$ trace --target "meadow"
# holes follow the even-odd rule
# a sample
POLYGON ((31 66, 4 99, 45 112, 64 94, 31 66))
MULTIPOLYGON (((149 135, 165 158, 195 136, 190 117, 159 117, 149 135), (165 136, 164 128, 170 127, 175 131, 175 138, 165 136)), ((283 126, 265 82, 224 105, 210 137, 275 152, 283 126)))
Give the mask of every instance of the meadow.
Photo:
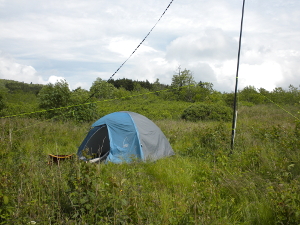
MULTIPOLYGON (((181 102, 156 101, 150 98, 145 105, 140 103, 146 99, 123 100, 104 102, 98 105, 99 117, 114 111, 128 110, 143 114, 154 121, 163 131, 171 143, 176 155, 153 162, 143 162, 135 161, 129 164, 95 164, 80 162, 76 157, 58 164, 48 164, 48 154, 76 154, 78 147, 89 129, 91 123, 22 117, 1 118, 0 139, 0 224, 156 224, 300 224, 300 126, 296 119, 274 104, 239 106, 237 130, 234 150, 230 150, 231 122, 217 121, 205 121, 189 122, 181 119, 182 111, 193 103, 181 102)), ((297 105, 288 105, 286 110, 299 117, 297 105)))

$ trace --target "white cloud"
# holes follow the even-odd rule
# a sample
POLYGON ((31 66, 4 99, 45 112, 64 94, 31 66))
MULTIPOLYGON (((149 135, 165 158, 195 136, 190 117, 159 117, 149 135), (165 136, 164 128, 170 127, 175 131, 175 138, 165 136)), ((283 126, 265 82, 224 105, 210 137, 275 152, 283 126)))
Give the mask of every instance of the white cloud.
POLYGON ((49 77, 47 83, 51 83, 54 84, 63 80, 65 80, 65 78, 64 77, 60 77, 52 75, 52 76, 49 77))
POLYGON ((266 61, 261 64, 254 65, 246 64, 242 64, 240 68, 240 74, 239 79, 240 87, 243 88, 250 85, 255 87, 257 88, 261 88, 261 87, 267 90, 272 91, 283 79, 283 72, 280 64, 276 62, 272 61, 266 61))
MULTIPOLYGON (((88 89, 97 76, 107 80, 133 51, 153 26, 170 1, 166 0, 140 1, 114 1, 78 0, 70 1, 64 0, 40 1, 36 0, 28 1, 11 0, 5 1, 0 1, 0 50, 9 53, 12 57, 3 59, 3 53, 0 60, 0 76, 6 79, 13 79, 26 82, 46 83, 56 77, 65 77, 73 88, 80 86, 88 89)), ((170 84, 172 76, 179 65, 192 71, 197 81, 213 82, 215 88, 224 91, 232 91, 234 87, 242 2, 234 0, 214 0, 210 1, 176 0, 171 6, 144 43, 116 75, 115 79, 126 77, 132 79, 155 81, 157 77, 163 83, 170 84)), ((299 83, 300 62, 300 43, 299 39, 300 31, 300 1, 290 0, 271 0, 261 1, 255 0, 246 2, 241 56, 240 89, 245 85, 257 85, 269 89, 277 85, 287 85, 291 83, 299 83)))
MULTIPOLYGON (((284 73, 280 64, 274 61, 263 61, 257 64, 251 63, 241 63, 239 67, 238 89, 242 89, 247 86, 253 86, 257 88, 264 88, 267 90, 271 91, 281 83, 284 77, 284 73)), ((216 76, 215 87, 217 87, 217 90, 224 91, 228 91, 229 86, 233 92, 235 86, 236 78, 237 60, 229 60, 219 64, 213 65, 212 68, 216 76)))
POLYGON ((32 66, 24 65, 19 63, 13 58, 8 55, 1 52, 0 55, 0 79, 14 80, 23 82, 28 83, 36 83, 40 84, 55 83, 61 80, 65 80, 65 78, 60 76, 51 75, 48 79, 49 80, 44 80, 42 76, 40 76, 37 72, 32 66))
MULTIPOLYGON (((120 38, 113 38, 110 42, 107 48, 111 51, 114 52, 115 52, 126 58, 128 58, 131 54, 137 47, 140 43, 142 41, 138 40, 134 40, 126 39, 122 37, 118 37, 120 38)), ((139 54, 143 53, 152 52, 156 52, 156 50, 148 46, 144 43, 143 43, 136 51, 133 57, 137 57, 139 54)))
POLYGON ((176 59, 180 61, 201 60, 210 60, 214 61, 233 58, 235 56, 237 43, 233 38, 227 35, 220 29, 207 29, 200 33, 180 37, 171 42, 171 43, 167 48, 167 53, 166 57, 170 59, 176 59))
POLYGON ((0 55, 0 78, 2 79, 6 79, 20 81, 28 83, 32 82, 33 83, 44 83, 42 77, 38 76, 36 71, 32 66, 24 65, 18 63, 11 57, 1 52, 0 55))

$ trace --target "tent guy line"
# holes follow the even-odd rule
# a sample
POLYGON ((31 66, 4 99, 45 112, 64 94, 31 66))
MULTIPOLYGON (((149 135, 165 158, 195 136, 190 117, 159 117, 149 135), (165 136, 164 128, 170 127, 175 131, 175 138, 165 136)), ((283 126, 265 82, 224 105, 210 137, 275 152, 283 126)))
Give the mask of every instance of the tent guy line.
POLYGON ((295 121, 299 121, 300 123, 300 119, 284 108, 280 105, 276 103, 272 100, 270 99, 266 96, 261 93, 259 89, 257 89, 259 94, 260 94, 269 101, 284 111, 291 116, 297 120, 295 121))

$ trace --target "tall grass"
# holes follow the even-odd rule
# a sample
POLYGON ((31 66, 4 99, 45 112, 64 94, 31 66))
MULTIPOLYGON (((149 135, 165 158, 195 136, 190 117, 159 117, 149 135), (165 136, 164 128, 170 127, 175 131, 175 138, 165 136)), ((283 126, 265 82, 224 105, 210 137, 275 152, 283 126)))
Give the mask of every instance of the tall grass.
POLYGON ((27 224, 33 221, 37 224, 300 224, 300 175, 299 134, 295 121, 279 109, 271 106, 241 107, 237 128, 236 144, 233 154, 229 154, 231 124, 222 122, 188 122, 172 118, 155 121, 169 139, 177 155, 152 162, 134 162, 130 164, 92 164, 80 162, 76 158, 56 164, 48 165, 47 154, 68 154, 75 153, 91 124, 75 124, 71 122, 66 123, 17 118, 1 120, 0 141, 0 173, 1 177, 0 188, 0 224, 27 224))

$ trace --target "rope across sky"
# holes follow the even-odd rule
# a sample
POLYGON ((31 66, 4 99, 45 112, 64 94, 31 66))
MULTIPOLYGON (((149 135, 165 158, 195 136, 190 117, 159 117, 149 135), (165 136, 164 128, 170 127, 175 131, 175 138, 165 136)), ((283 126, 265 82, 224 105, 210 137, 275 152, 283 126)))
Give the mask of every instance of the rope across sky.
POLYGON ((135 49, 131 54, 120 66, 112 75, 108 80, 111 80, 113 77, 123 66, 132 56, 142 44, 150 34, 164 15, 170 6, 173 2, 175 0, 171 0, 171 1, 160 17, 158 20, 148 33, 135 49))

